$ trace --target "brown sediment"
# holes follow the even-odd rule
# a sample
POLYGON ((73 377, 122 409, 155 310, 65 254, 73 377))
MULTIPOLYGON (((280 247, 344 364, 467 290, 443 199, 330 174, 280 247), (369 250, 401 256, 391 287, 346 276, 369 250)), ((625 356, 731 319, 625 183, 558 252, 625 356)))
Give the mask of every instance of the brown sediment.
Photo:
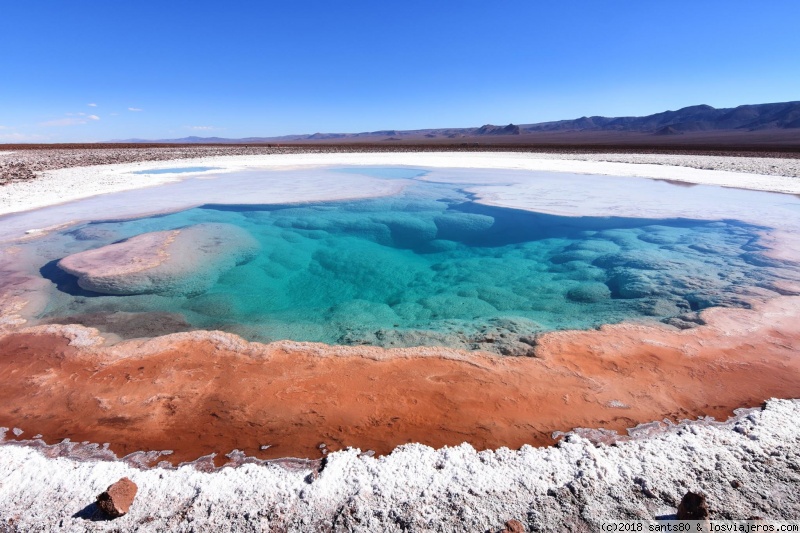
POLYGON ((221 333, 183 333, 146 341, 128 341, 109 347, 89 342, 85 334, 70 342, 54 325, 27 329, 0 338, 0 425, 25 429, 23 437, 39 433, 50 443, 67 437, 75 441, 108 442, 119 456, 138 450, 173 450, 175 462, 238 449, 256 457, 319 457, 322 442, 331 450, 351 446, 384 454, 403 443, 418 442, 436 447, 469 442, 478 449, 552 444, 551 432, 581 427, 622 430, 644 422, 702 416, 727 417, 737 407, 754 406, 771 397, 800 398, 800 297, 775 298, 750 310, 714 308, 702 313, 707 325, 684 331, 661 325, 622 324, 593 331, 554 332, 540 336, 535 358, 502 357, 433 348, 390 350, 372 347, 340 347, 286 342, 261 346, 221 333))

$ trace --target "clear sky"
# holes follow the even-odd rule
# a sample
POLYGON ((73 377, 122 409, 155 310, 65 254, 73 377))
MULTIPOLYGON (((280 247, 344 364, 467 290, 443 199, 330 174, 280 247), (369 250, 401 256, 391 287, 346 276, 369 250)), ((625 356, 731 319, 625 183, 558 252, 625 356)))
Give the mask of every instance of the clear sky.
POLYGON ((737 0, 456 0, 190 1, 168 0, 27 0, 0 4, 0 142, 60 142, 139 138, 177 138, 191 135, 237 137, 306 133, 477 126, 484 124, 529 123, 594 115, 641 115, 698 104, 728 107, 742 104, 800 100, 800 2, 796 0, 741 1, 737 0))

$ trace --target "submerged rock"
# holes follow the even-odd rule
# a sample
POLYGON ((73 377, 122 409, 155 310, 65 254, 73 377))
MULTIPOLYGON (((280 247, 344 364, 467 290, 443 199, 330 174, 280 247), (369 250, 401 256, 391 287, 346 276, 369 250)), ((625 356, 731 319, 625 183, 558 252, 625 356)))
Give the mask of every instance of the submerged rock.
POLYGON ((98 228, 94 226, 86 226, 69 232, 77 241, 98 240, 106 239, 107 240, 116 238, 114 232, 110 230, 98 228))
POLYGON ((472 239, 482 234, 492 227, 495 221, 493 217, 485 215, 468 213, 452 212, 448 212, 434 218, 434 222, 437 228, 437 238, 457 241, 461 241, 465 239, 472 239))
POLYGON ((127 477, 124 477, 108 487, 106 491, 97 496, 97 505, 104 513, 113 518, 119 517, 127 514, 135 498, 138 488, 136 484, 127 477))
POLYGON ((610 298, 611 292, 606 284, 598 282, 592 282, 588 283, 583 283, 571 289, 567 293, 567 298, 575 302, 588 303, 598 302, 610 298))
POLYGON ((337 343, 348 345, 368 345, 392 348, 404 348, 422 346, 439 346, 465 350, 475 350, 494 353, 500 355, 534 357, 537 344, 537 333, 542 330, 542 326, 531 320, 521 317, 496 317, 479 324, 466 321, 443 321, 436 324, 443 329, 439 331, 416 329, 397 329, 383 328, 376 330, 362 329, 352 329, 337 339, 337 343))
POLYGON ((67 256, 58 262, 58 268, 77 277, 79 286, 84 289, 104 294, 123 295, 156 293, 175 294, 195 294, 205 291, 215 283, 220 273, 252 259, 259 250, 259 243, 244 229, 228 224, 209 223, 196 225, 174 230, 145 233, 117 243, 67 256))
POLYGON ((147 313, 143 312, 128 312, 118 311, 107 313, 100 312, 94 313, 78 314, 44 320, 43 323, 60 324, 78 324, 88 327, 95 328, 103 332, 116 334, 123 338, 154 337, 194 329, 184 316, 178 313, 156 312, 147 313))

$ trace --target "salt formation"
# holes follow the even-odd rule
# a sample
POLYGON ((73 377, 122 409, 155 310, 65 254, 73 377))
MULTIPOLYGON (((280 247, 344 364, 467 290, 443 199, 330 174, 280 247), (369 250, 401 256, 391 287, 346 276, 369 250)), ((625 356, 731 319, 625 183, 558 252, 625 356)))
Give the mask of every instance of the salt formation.
POLYGON ((59 268, 77 277, 79 286, 87 290, 104 294, 125 295, 154 293, 171 294, 189 294, 202 292, 214 284, 221 273, 239 264, 245 263, 255 256, 259 248, 258 242, 243 229, 229 224, 208 223, 196 225, 176 230, 145 233, 117 243, 67 256, 58 263, 59 268))
POLYGON ((188 464, 176 469, 140 470, 121 461, 82 461, 65 458, 46 458, 38 449, 7 444, 0 446, 0 527, 12 531, 189 531, 496 531, 513 518, 532 531, 598 531, 602 521, 616 519, 674 519, 681 499, 689 491, 705 493, 711 519, 743 519, 756 515, 772 519, 796 519, 800 514, 800 400, 769 400, 763 409, 745 411, 724 425, 702 421, 676 425, 646 437, 603 446, 571 433, 557 447, 509 449, 477 452, 468 444, 436 450, 419 444, 402 445, 389 456, 377 458, 352 450, 329 453, 319 474, 311 465, 286 468, 273 463, 245 464, 205 473, 188 464), (143 488, 128 515, 110 522, 91 522, 78 513, 110 479, 126 476, 143 488))

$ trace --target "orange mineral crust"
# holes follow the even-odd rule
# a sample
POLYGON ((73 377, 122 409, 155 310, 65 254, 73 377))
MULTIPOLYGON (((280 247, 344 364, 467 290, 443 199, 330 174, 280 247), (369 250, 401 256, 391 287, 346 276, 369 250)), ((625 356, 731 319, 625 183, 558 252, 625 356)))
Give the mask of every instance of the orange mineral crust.
POLYGON ((172 462, 192 460, 209 453, 226 453, 235 448, 257 457, 319 457, 322 442, 331 450, 350 446, 385 454, 404 442, 419 442, 437 447, 468 442, 478 449, 552 444, 551 433, 581 427, 622 430, 644 422, 708 415, 725 419, 735 408, 757 405, 769 397, 800 398, 800 297, 778 297, 751 310, 711 308, 702 314, 707 324, 687 331, 661 325, 622 324, 593 331, 554 332, 540 336, 535 358, 502 357, 434 348, 388 350, 371 347, 341 347, 287 342, 262 345, 217 332, 194 332, 105 346, 87 341, 87 335, 75 335, 76 328, 34 327, 0 337, 0 425, 25 429, 25 437, 40 433, 49 444, 68 437, 74 441, 108 442, 119 456, 138 450, 173 450, 172 462))

